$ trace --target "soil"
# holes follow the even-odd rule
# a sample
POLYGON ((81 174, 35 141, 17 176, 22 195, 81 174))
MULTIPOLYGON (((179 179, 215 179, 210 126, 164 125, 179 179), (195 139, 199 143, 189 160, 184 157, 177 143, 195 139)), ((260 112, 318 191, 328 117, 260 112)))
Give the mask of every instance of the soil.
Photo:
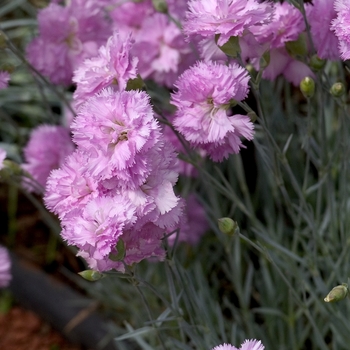
POLYGON ((73 345, 68 342, 48 324, 44 322, 34 313, 17 306, 14 306, 8 313, 1 315, 0 313, 0 349, 5 350, 69 350, 82 350, 80 346, 73 345))
MULTIPOLYGON (((72 283, 66 280, 59 271, 61 266, 65 266, 71 271, 81 271, 81 264, 73 254, 61 243, 59 238, 55 238, 43 221, 38 211, 28 199, 23 194, 19 193, 15 217, 11 220, 9 212, 10 203, 9 198, 10 188, 4 184, 0 184, 0 220, 1 224, 0 243, 9 248, 21 258, 26 260, 29 264, 43 270, 67 285, 72 283)), ((5 314, 0 314, 0 350, 81 350, 82 346, 72 345, 48 324, 43 321, 33 312, 25 309, 15 302, 13 307, 5 314)), ((41 197, 36 197, 39 201, 41 197)))

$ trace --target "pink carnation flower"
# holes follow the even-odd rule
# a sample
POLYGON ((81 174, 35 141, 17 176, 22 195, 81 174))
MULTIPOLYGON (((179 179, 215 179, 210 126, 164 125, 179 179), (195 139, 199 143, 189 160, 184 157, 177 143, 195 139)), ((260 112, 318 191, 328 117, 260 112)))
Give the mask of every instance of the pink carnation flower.
POLYGON ((62 165, 66 157, 74 151, 74 145, 71 140, 69 130, 66 128, 60 126, 46 125, 41 125, 32 131, 29 141, 24 149, 24 154, 26 163, 22 164, 23 169, 27 171, 36 181, 44 187, 51 170, 58 168, 62 165))
POLYGON ((333 30, 339 41, 338 47, 341 54, 341 59, 346 60, 350 58, 350 5, 349 1, 345 0, 336 0, 334 4, 335 11, 337 16, 332 22, 331 29, 333 30))
POLYGON ((233 100, 241 101, 248 95, 248 85, 249 77, 247 71, 236 64, 232 64, 228 66, 212 63, 197 62, 197 64, 186 71, 182 74, 175 85, 179 90, 171 96, 171 101, 178 109, 174 121, 174 126, 193 146, 205 149, 214 160, 220 161, 227 157, 230 153, 238 153, 242 145, 240 138, 242 135, 249 140, 253 138, 253 125, 250 121, 249 117, 240 115, 228 116, 228 110, 233 100), (223 153, 221 157, 216 150, 218 146, 223 153))
POLYGON ((179 75, 187 68, 194 63, 195 59, 190 46, 185 40, 183 35, 179 28, 172 22, 170 22, 167 16, 161 13, 157 13, 143 20, 138 36, 136 38, 136 42, 131 52, 140 59, 138 67, 141 77, 145 79, 150 78, 161 84, 171 87, 179 75))
POLYGON ((53 83, 67 85, 71 84, 73 72, 84 59, 96 55, 99 46, 104 43, 110 34, 110 30, 100 5, 96 4, 93 0, 71 0, 66 7, 53 3, 39 12, 38 16, 39 28, 39 36, 30 43, 27 48, 27 54, 29 62, 40 72, 49 77, 53 83))
POLYGON ((314 44, 317 51, 317 54, 320 58, 325 59, 335 60, 339 59, 340 55, 338 47, 338 40, 331 28, 332 21, 336 18, 336 12, 334 8, 334 0, 318 0, 313 3, 313 5, 308 16, 308 20, 311 27, 311 32, 314 44))
POLYGON ((122 235, 124 229, 129 229, 136 220, 134 206, 124 196, 107 197, 101 196, 93 199, 85 206, 80 215, 71 214, 66 216, 62 223, 63 229, 61 235, 69 244, 77 246, 81 250, 89 254, 89 256, 97 260, 108 259, 109 254, 113 253, 119 237, 122 235))
POLYGON ((0 90, 3 89, 7 88, 8 87, 8 83, 10 79, 10 74, 6 71, 0 71, 0 90))
POLYGON ((253 340, 245 340, 241 345, 239 349, 234 346, 230 344, 223 344, 215 347, 211 350, 264 350, 265 348, 261 341, 255 340, 251 339, 253 340))
POLYGON ((284 47, 285 42, 296 40, 301 32, 303 32, 305 28, 305 23, 301 13, 296 7, 286 2, 282 4, 278 3, 274 4, 274 14, 272 20, 264 25, 254 26, 249 29, 255 36, 258 42, 263 43, 269 43, 271 48, 275 48, 284 47))
POLYGON ((84 61, 84 62, 74 73, 73 81, 77 84, 77 88, 74 94, 75 104, 77 108, 88 98, 99 92, 105 87, 112 86, 114 90, 119 91, 125 90, 128 80, 136 78, 137 74, 136 68, 138 60, 136 57, 131 57, 129 53, 133 43, 130 35, 120 34, 116 32, 108 40, 106 46, 100 47, 98 56, 84 61))
POLYGON ((0 170, 4 167, 3 162, 5 160, 6 156, 7 155, 5 150, 1 148, 0 149, 0 170))
POLYGON ((75 151, 75 152, 67 157, 63 165, 58 169, 52 171, 47 181, 44 199, 46 207, 51 211, 58 215, 62 220, 71 210, 82 210, 89 201, 99 195, 98 189, 98 185, 94 178, 87 172, 87 166, 90 157, 86 154, 78 150, 75 151))
MULTIPOLYGON (((186 242, 192 245, 197 244, 203 235, 209 228, 209 222, 208 224, 206 213, 202 205, 199 203, 194 194, 190 194, 186 200, 186 209, 184 214, 180 221, 178 241, 181 242, 186 242)), ((174 235, 169 236, 168 241, 171 244, 173 244, 176 238, 176 233, 172 234, 174 235)), ((173 227, 166 232, 174 231, 177 227, 173 227)))
POLYGON ((8 251, 5 247, 1 246, 0 247, 0 288, 4 288, 8 286, 10 283, 12 277, 11 272, 11 262, 10 257, 8 251))
POLYGON ((254 25, 266 22, 270 17, 270 9, 271 5, 266 4, 253 0, 210 0, 206 1, 198 0, 191 0, 188 5, 189 7, 184 25, 184 30, 185 34, 190 35, 198 34, 205 37, 212 37, 216 34, 220 34, 217 45, 221 46, 227 42, 231 36, 242 36, 244 31, 254 25))
MULTIPOLYGON (((139 174, 144 173, 145 167, 138 168, 142 160, 138 163, 134 161, 141 158, 145 153, 158 142, 160 135, 160 129, 154 117, 153 111, 149 101, 149 97, 146 93, 139 91, 129 91, 115 92, 111 89, 104 89, 101 93, 89 99, 82 107, 79 111, 77 116, 72 124, 73 139, 80 149, 90 153, 92 156, 90 160, 90 168, 93 172, 94 176, 99 176, 104 179, 113 177, 116 173, 131 170, 139 174)), ((143 177, 147 176, 146 172, 143 177)))

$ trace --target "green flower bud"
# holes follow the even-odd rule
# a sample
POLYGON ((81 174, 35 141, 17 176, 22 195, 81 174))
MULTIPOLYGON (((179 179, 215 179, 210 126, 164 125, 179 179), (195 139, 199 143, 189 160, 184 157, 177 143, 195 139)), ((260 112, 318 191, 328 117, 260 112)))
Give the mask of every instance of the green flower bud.
POLYGON ((259 61, 259 65, 261 69, 265 69, 270 63, 270 51, 265 51, 263 55, 261 57, 259 61))
POLYGON ((306 76, 301 82, 300 85, 300 89, 303 94, 305 98, 310 98, 314 95, 315 89, 315 84, 314 80, 310 77, 306 76))
MULTIPOLYGON (((241 51, 239 43, 239 38, 237 37, 230 37, 230 38, 224 45, 220 46, 218 46, 220 49, 222 51, 228 56, 235 58, 238 56, 241 51)), ((217 43, 218 40, 220 35, 218 33, 215 37, 215 42, 217 43)))
POLYGON ((318 71, 322 69, 325 66, 326 62, 327 61, 320 58, 316 55, 313 55, 310 60, 309 64, 311 69, 315 70, 313 71, 318 71))
POLYGON ((168 8, 166 0, 152 0, 153 6, 157 12, 163 13, 167 13, 168 12, 168 8))
POLYGON ((140 75, 138 74, 136 78, 133 79, 129 79, 127 83, 126 90, 126 91, 135 90, 142 90, 145 86, 143 81, 140 75))
POLYGON ((348 285, 345 283, 341 284, 343 285, 339 285, 333 288, 324 299, 325 302, 336 302, 345 299, 348 293, 348 285))
POLYGON ((110 253, 109 255, 109 259, 113 261, 120 261, 124 259, 126 253, 125 244, 123 240, 121 239, 119 239, 117 244, 116 247, 117 253, 110 253))
POLYGON ((223 233, 228 235, 233 236, 239 228, 237 222, 233 221, 231 218, 225 217, 223 218, 218 219, 218 224, 219 230, 223 233))
POLYGON ((253 124, 257 119, 257 114, 253 111, 248 112, 247 114, 253 124))
POLYGON ((345 87, 343 83, 339 82, 333 84, 330 90, 330 93, 335 97, 340 97, 344 95, 345 93, 345 87))
POLYGON ((307 42, 306 38, 305 33, 301 33, 296 41, 290 41, 285 44, 285 47, 288 53, 293 57, 300 56, 304 56, 307 54, 308 50, 307 46, 307 42))
POLYGON ((97 271, 93 270, 85 270, 77 273, 85 279, 92 282, 99 280, 104 276, 103 274, 97 271))

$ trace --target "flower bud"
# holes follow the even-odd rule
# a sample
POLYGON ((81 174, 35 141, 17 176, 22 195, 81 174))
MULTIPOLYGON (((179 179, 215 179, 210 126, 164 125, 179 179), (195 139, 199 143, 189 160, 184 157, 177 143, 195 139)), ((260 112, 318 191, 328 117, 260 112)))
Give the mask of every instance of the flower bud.
POLYGON ((156 11, 162 13, 166 13, 168 12, 168 8, 167 3, 165 0, 152 0, 153 6, 156 11))
POLYGON ((140 75, 138 74, 136 78, 132 79, 129 79, 127 82, 126 91, 135 90, 142 90, 145 86, 143 81, 140 75))
POLYGON ((253 124, 257 119, 257 114, 253 111, 248 112, 247 114, 253 124))
POLYGON ((316 55, 313 55, 310 60, 309 64, 311 69, 315 70, 313 71, 318 71, 322 69, 325 66, 326 62, 327 61, 320 58, 316 55))
POLYGON ((310 98, 314 95, 315 89, 315 84, 314 80, 310 77, 309 78, 308 76, 303 79, 302 80, 300 84, 300 89, 303 94, 305 98, 310 98))
POLYGON ((226 217, 218 219, 218 226, 220 231, 225 234, 232 236, 239 230, 238 224, 230 218, 226 217))
POLYGON ((100 279, 104 276, 103 274, 97 271, 93 270, 85 270, 78 273, 81 276, 85 279, 89 281, 96 281, 100 279))
POLYGON ((345 93, 345 87, 343 83, 339 82, 333 84, 330 90, 330 93, 335 97, 340 97, 344 95, 345 93))
POLYGON ((117 253, 110 253, 109 255, 109 259, 113 261, 120 261, 124 259, 126 253, 125 244, 123 240, 121 239, 119 239, 116 246, 117 253))
MULTIPOLYGON (((236 58, 241 51, 239 43, 239 38, 233 36, 229 38, 229 39, 224 45, 220 46, 219 45, 220 50, 224 52, 226 55, 231 57, 236 58)), ((215 38, 215 39, 216 44, 218 40, 220 35, 216 35, 215 38)))
POLYGON ((307 42, 306 38, 305 33, 301 33, 303 34, 300 34, 297 40, 293 41, 286 42, 285 46, 288 53, 293 57, 300 56, 304 56, 306 55, 308 51, 307 46, 307 42))
POLYGON ((265 51, 263 55, 261 57, 259 61, 259 65, 261 69, 265 69, 270 63, 270 51, 265 51))
POLYGON ((336 302, 345 299, 348 293, 348 285, 344 283, 341 285, 339 285, 333 288, 324 299, 325 302, 336 302))

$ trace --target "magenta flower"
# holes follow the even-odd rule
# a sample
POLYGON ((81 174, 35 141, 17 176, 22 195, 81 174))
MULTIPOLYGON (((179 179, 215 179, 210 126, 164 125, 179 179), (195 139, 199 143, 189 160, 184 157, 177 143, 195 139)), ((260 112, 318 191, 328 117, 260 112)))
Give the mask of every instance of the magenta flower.
POLYGON ((8 250, 4 247, 0 245, 0 288, 4 288, 8 286, 10 283, 12 277, 11 272, 11 262, 8 250))
POLYGON ((74 145, 71 140, 69 130, 66 128, 60 126, 46 125, 41 125, 32 131, 29 141, 24 149, 25 162, 22 166, 36 181, 44 187, 51 170, 58 168, 62 165, 66 157, 74 151, 74 145))
POLYGON ((339 59, 340 55, 338 47, 338 40, 335 34, 331 29, 332 22, 336 17, 336 12, 334 8, 334 0, 319 0, 314 2, 309 14, 308 16, 308 20, 311 27, 311 32, 314 44, 317 51, 317 54, 320 58, 325 59, 335 60, 339 59))
POLYGON ((108 39, 106 46, 101 46, 97 57, 85 60, 83 64, 74 72, 73 81, 77 84, 77 88, 74 94, 75 104, 77 108, 88 98, 99 92, 104 88, 110 86, 117 91, 125 90, 128 80, 136 78, 137 74, 136 68, 138 60, 136 57, 131 57, 129 53, 133 43, 130 35, 116 33, 108 39))
POLYGON ((80 149, 90 153, 92 156, 90 160, 90 168, 93 172, 94 176, 99 176, 104 179, 109 178, 120 172, 131 170, 135 173, 141 173, 145 175, 141 160, 138 164, 135 159, 140 159, 144 154, 158 142, 160 135, 160 129, 154 117, 147 93, 137 91, 129 91, 115 92, 111 89, 104 89, 101 93, 89 99, 82 107, 79 111, 77 116, 72 124, 73 139, 80 149))
POLYGON ((71 84, 73 72, 85 58, 95 56, 99 47, 107 39, 111 32, 101 10, 101 5, 96 4, 93 0, 71 0, 66 7, 53 3, 39 12, 38 16, 39 28, 39 36, 30 43, 27 48, 27 56, 30 63, 41 73, 49 77, 53 83, 67 85, 71 84))
POLYGON ((4 167, 3 162, 5 159, 7 154, 5 150, 1 148, 0 149, 0 170, 4 167))
POLYGON ((184 25, 184 30, 185 34, 190 35, 198 34, 205 37, 212 37, 216 34, 220 34, 217 45, 221 46, 227 42, 231 36, 242 36, 244 31, 254 25, 263 23, 269 20, 271 14, 270 5, 253 0, 210 0, 206 1, 198 0, 191 0, 188 4, 189 8, 184 25))
POLYGON ((341 54, 341 59, 346 60, 350 58, 350 3, 346 0, 337 0, 334 2, 334 6, 337 17, 332 21, 331 29, 333 30, 339 41, 338 47, 341 54))
POLYGON ((275 48, 284 47, 285 42, 296 40, 301 32, 303 32, 305 28, 305 23, 300 11, 292 5, 286 2, 282 4, 278 3, 274 4, 274 11, 273 18, 268 23, 251 27, 250 30, 255 36, 258 42, 263 43, 269 43, 271 48, 275 48))
POLYGON ((75 209, 82 210, 89 201, 99 195, 98 189, 98 185, 94 178, 87 172, 87 165, 89 161, 89 155, 77 150, 67 157, 63 165, 58 169, 52 171, 47 181, 44 199, 46 207, 51 211, 58 215, 62 219, 71 211, 75 209))
POLYGON ((3 89, 7 88, 8 87, 8 83, 10 79, 10 74, 6 71, 0 71, 0 90, 3 89))
POLYGON ((248 85, 249 77, 247 71, 236 64, 232 64, 228 66, 212 63, 197 62, 197 64, 186 71, 182 74, 175 85, 179 90, 171 96, 171 102, 178 108, 174 121, 174 126, 193 146, 205 149, 214 160, 220 161, 227 157, 230 153, 238 153, 242 145, 240 138, 242 135, 250 141, 253 137, 253 126, 248 116, 237 115, 229 116, 228 110, 233 101, 242 101, 248 94, 248 85), (220 152, 225 150, 221 157, 216 150, 220 146, 220 152))
POLYGON ((100 260, 107 258, 114 249, 124 229, 130 228, 136 219, 134 206, 124 197, 120 195, 113 197, 106 197, 102 196, 92 199, 85 207, 78 216, 73 211, 65 217, 62 223, 63 229, 61 235, 69 244, 77 246, 81 250, 89 254, 89 256, 95 259, 100 260))
POLYGON ((230 344, 223 344, 215 347, 211 350, 264 350, 265 348, 261 341, 255 340, 251 339, 253 340, 245 340, 241 345, 239 349, 234 346, 230 344))

